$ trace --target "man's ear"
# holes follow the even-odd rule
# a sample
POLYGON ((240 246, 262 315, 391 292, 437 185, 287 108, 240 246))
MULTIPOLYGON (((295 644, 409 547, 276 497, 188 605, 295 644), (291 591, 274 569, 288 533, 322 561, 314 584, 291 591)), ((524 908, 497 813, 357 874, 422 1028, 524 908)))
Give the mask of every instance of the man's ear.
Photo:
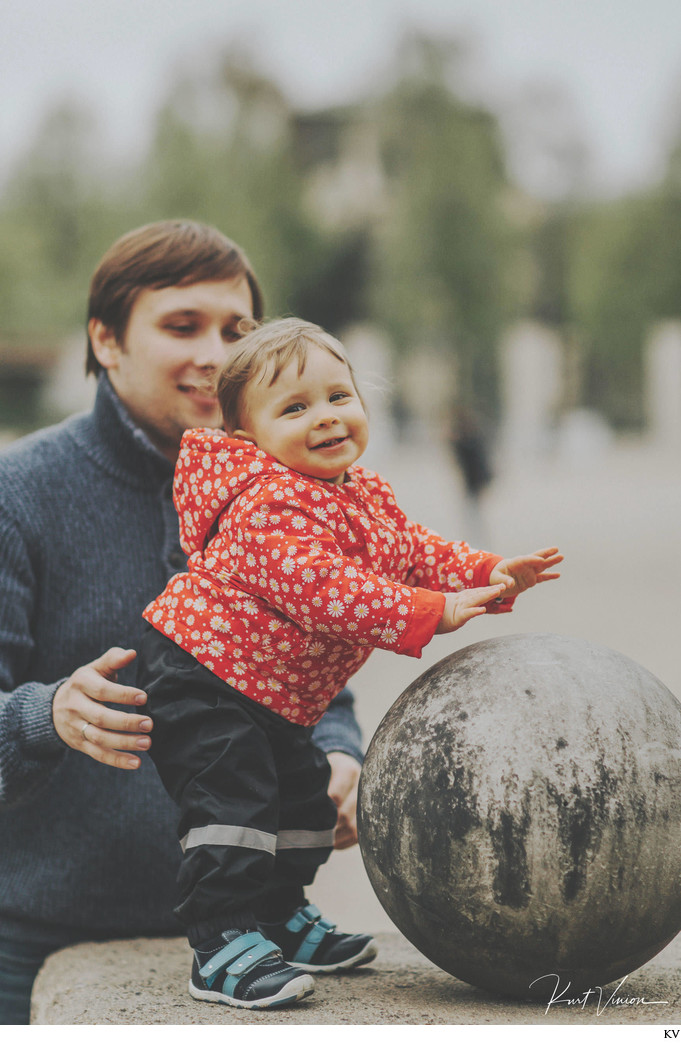
POLYGON ((97 360, 104 369, 116 368, 122 350, 111 328, 104 325, 100 319, 93 318, 88 321, 88 332, 93 351, 97 360))

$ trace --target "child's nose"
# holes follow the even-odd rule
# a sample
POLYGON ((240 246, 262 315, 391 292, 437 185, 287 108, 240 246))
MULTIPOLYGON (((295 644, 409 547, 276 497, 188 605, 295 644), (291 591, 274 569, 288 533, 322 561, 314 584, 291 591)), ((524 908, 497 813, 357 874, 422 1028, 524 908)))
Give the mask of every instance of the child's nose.
POLYGON ((338 418, 331 413, 325 412, 318 418, 317 423, 317 427, 326 427, 331 426, 338 423, 338 418))

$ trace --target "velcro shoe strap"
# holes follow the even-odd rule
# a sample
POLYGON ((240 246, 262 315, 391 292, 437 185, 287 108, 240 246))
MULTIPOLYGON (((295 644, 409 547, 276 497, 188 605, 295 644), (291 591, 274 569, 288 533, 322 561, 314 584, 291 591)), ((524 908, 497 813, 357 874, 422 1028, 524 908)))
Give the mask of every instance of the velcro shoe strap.
POLYGON ((316 906, 309 904, 307 906, 297 911, 295 915, 285 924, 286 928, 293 933, 297 933, 315 923, 321 919, 321 913, 316 906))
POLYGON ((242 956, 227 967, 227 974, 238 978, 263 960, 276 953, 281 955, 281 951, 276 944, 266 939, 262 938, 261 942, 247 952, 242 956))
POLYGON ((293 959, 294 962, 299 963, 310 964, 320 944, 327 935, 335 930, 335 925, 326 920, 321 919, 312 924, 307 934, 301 943, 293 959))
POLYGON ((236 938, 212 956, 210 960, 198 971, 205 980, 213 976, 265 940, 260 932, 250 932, 236 938))

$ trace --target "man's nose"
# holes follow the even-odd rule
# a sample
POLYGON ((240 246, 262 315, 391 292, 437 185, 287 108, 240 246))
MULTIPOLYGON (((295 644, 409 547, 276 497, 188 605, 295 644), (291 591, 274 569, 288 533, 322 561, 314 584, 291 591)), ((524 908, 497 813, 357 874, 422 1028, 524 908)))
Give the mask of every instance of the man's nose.
POLYGON ((195 344, 194 359, 195 365, 200 368, 216 368, 224 362, 225 354, 225 343, 221 335, 220 330, 208 330, 195 344))

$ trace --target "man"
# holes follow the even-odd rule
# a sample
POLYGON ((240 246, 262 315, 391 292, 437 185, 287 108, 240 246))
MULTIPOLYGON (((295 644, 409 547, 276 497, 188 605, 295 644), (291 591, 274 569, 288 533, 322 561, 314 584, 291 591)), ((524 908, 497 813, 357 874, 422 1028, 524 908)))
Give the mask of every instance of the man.
MULTIPOLYGON (((241 319, 262 318, 262 300, 256 277, 243 253, 216 230, 191 222, 162 222, 128 233, 105 254, 92 280, 88 324, 88 371, 99 375, 94 411, 18 441, 0 456, 0 965, 0 1024, 27 1023, 32 982, 44 958, 55 949, 83 940, 180 933, 172 914, 179 849, 175 835, 176 812, 145 753, 153 740, 152 721, 144 714, 145 693, 135 687, 134 659, 143 608, 184 563, 172 499, 172 476, 181 437, 186 427, 219 425, 218 405, 209 387, 211 374, 239 336, 241 319)), ((336 847, 355 843, 354 806, 361 754, 351 695, 345 691, 314 734, 333 767, 330 792, 340 809, 336 847)))

